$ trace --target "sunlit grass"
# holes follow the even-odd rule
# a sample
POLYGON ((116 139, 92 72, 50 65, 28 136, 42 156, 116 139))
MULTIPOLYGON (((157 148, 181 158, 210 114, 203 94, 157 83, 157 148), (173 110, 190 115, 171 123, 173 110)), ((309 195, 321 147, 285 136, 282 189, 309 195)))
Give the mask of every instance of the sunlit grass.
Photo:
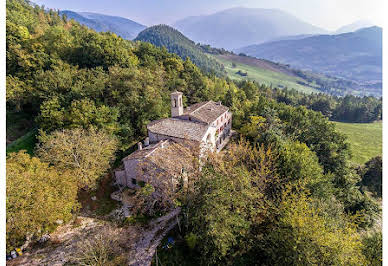
POLYGON ((256 81, 261 84, 265 84, 269 86, 284 88, 292 89, 292 88, 305 93, 320 92, 313 88, 296 83, 299 81, 307 83, 303 79, 296 77, 258 67, 238 62, 235 62, 232 60, 227 60, 224 58, 219 57, 215 57, 219 62, 223 64, 228 75, 231 79, 240 80, 252 80, 256 81), (246 77, 235 73, 239 71, 248 73, 246 77), (231 66, 233 61, 237 65, 235 67, 231 66))
POLYGON ((362 164, 364 163, 373 157, 380 155, 382 155, 382 122, 368 123, 350 123, 334 122, 336 125, 336 129, 348 136, 349 141, 351 145, 351 149, 353 156, 352 161, 356 163, 362 164))

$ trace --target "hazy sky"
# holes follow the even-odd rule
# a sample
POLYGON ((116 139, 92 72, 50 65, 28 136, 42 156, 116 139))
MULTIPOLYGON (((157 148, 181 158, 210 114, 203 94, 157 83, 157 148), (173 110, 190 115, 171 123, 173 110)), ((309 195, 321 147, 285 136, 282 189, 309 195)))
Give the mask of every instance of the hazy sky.
POLYGON ((361 19, 371 21, 378 25, 382 25, 384 16, 383 0, 65 0, 31 0, 37 4, 44 5, 50 8, 54 8, 63 10, 84 11, 94 12, 125 17, 131 19, 148 26, 161 23, 170 24, 187 16, 195 15, 208 14, 225 9, 239 6, 257 8, 277 8, 285 11, 305 21, 317 26, 330 30, 334 30, 344 25, 361 19))

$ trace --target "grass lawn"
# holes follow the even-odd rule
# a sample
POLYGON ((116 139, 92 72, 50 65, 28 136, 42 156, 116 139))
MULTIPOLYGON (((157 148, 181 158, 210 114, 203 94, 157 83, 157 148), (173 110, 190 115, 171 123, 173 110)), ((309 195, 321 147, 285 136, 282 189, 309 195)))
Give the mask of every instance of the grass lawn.
POLYGON ((216 60, 223 64, 228 75, 231 79, 240 80, 252 80, 256 81, 261 84, 271 85, 274 87, 284 88, 286 87, 289 89, 293 88, 299 91, 307 93, 320 92, 313 88, 299 84, 296 81, 307 82, 300 78, 262 68, 251 65, 241 63, 215 56, 216 60), (236 74, 239 70, 243 72, 247 73, 247 76, 243 76, 236 74), (233 61, 236 65, 235 67, 231 66, 233 61))
POLYGON ((336 129, 348 136, 349 141, 351 145, 351 149, 353 156, 352 161, 356 163, 362 164, 366 162, 373 157, 380 155, 382 155, 382 122, 368 123, 350 123, 334 122, 336 125, 336 129))

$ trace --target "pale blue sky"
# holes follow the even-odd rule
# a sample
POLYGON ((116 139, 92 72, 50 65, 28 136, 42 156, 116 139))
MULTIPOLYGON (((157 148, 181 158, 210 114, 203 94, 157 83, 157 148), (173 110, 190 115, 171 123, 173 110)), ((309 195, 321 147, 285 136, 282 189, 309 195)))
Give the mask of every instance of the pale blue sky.
POLYGON ((305 21, 317 26, 330 30, 334 30, 346 24, 349 24, 357 20, 363 19, 371 21, 378 25, 382 25, 384 17, 383 6, 383 0, 108 0, 38 0, 32 1, 36 3, 50 8, 54 8, 63 10, 84 11, 94 12, 125 17, 131 19, 148 26, 161 23, 170 24, 187 16, 194 15, 208 14, 225 9, 239 6, 257 8, 277 8, 285 11, 305 21))

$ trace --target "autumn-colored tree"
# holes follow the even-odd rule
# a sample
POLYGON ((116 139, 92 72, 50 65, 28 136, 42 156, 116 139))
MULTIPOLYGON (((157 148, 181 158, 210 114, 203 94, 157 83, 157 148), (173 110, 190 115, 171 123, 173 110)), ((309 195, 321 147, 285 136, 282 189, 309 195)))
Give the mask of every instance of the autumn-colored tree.
POLYGON ((366 265, 366 261, 362 251, 362 247, 360 235, 357 232, 355 224, 351 223, 348 216, 344 215, 335 218, 325 215, 323 211, 312 204, 313 200, 304 193, 297 193, 286 190, 282 195, 282 200, 278 210, 279 216, 272 228, 267 232, 259 245, 266 257, 265 264, 272 265, 366 265))
POLYGON ((27 236, 39 236, 43 234, 51 232, 60 221, 64 222, 68 220, 72 217, 72 213, 77 207, 76 199, 77 195, 77 186, 75 178, 71 172, 64 170, 59 171, 47 163, 39 161, 39 158, 31 157, 23 151, 16 153, 11 153, 7 159, 6 166, 7 191, 6 200, 7 224, 7 250, 15 248, 21 245, 25 241, 27 236))
POLYGON ((47 135, 43 133, 40 137, 40 143, 37 148, 37 153, 41 160, 50 163, 60 170, 71 170, 76 178, 79 188, 92 189, 96 187, 97 181, 102 175, 106 173, 110 166, 110 164, 114 159, 114 155, 117 148, 117 141, 114 137, 107 134, 102 131, 98 131, 93 128, 87 130, 79 128, 73 129, 59 130, 47 135))

